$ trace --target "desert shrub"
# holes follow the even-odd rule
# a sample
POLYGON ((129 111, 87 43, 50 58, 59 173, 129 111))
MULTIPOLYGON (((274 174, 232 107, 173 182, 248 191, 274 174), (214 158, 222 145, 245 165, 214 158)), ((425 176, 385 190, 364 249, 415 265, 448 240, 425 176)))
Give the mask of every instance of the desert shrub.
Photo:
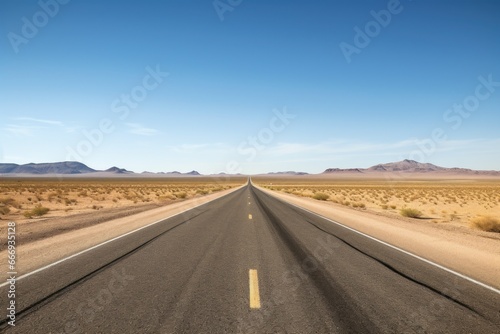
POLYGON ((24 212, 24 216, 27 218, 32 218, 33 216, 37 216, 39 217, 44 215, 48 213, 50 209, 46 207, 44 207, 39 204, 32 209, 24 212))
POLYGON ((40 206, 42 205, 36 205, 32 210, 33 215, 36 216, 42 216, 48 213, 50 209, 46 207, 40 206))
POLYGON ((170 193, 169 193, 164 196, 160 197, 161 200, 175 200, 177 198, 174 194, 170 193))
POLYGON ((77 204, 77 200, 76 199, 72 199, 66 198, 64 200, 66 206, 73 204, 77 205, 75 204, 77 204))
POLYGON ((8 214, 10 211, 10 209, 6 206, 0 205, 0 214, 3 215, 8 214))
POLYGON ((400 210, 400 214, 405 217, 416 218, 421 218, 423 214, 422 212, 416 209, 412 208, 404 208, 400 210))
POLYGON ((16 207, 15 206, 19 207, 15 200, 9 197, 5 197, 7 198, 1 198, 0 201, 0 214, 3 215, 7 214, 11 211, 9 207, 10 206, 16 207))
POLYGON ((500 220, 490 216, 479 216, 475 218, 470 221, 472 227, 477 228, 484 231, 500 233, 500 220))
POLYGON ((205 195, 209 193, 209 191, 205 189, 198 189, 196 192, 201 195, 205 195))
POLYGON ((177 192, 179 193, 175 193, 175 196, 178 198, 185 199, 187 197, 187 193, 185 192, 177 192))
POLYGON ((317 200, 324 201, 328 200, 330 196, 327 194, 319 192, 317 192, 317 193, 313 195, 313 198, 317 200))
POLYGON ((16 205, 16 201, 13 199, 9 197, 5 197, 7 198, 1 198, 0 201, 0 205, 9 206, 14 206, 16 205))

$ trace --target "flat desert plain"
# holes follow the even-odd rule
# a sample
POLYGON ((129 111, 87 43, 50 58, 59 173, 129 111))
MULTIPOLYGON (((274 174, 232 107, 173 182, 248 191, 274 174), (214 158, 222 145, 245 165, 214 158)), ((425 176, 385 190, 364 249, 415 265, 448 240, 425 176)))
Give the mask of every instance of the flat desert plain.
POLYGON ((360 178, 340 176, 335 177, 331 176, 291 176, 286 177, 254 177, 253 181, 258 185, 271 190, 333 203, 344 207, 371 212, 397 219, 418 219, 433 224, 444 225, 481 230, 494 233, 500 231, 500 179, 475 178, 447 178, 441 179, 412 177, 395 179, 375 178, 360 178))
MULTIPOLYGON (((7 221, 14 221, 19 226, 20 242, 25 243, 34 241, 72 230, 78 229, 189 199, 223 191, 244 184, 247 179, 243 177, 189 177, 167 178, 108 178, 110 179, 81 177, 49 178, 31 177, 29 178, 8 178, 0 179, 0 220, 7 221)), ((0 224, 0 233, 7 229, 7 224, 0 224)))

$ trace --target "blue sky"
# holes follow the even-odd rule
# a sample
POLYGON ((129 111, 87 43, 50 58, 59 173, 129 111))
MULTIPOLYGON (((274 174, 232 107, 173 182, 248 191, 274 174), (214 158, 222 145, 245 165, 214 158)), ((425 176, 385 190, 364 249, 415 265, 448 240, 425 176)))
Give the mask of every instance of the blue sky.
POLYGON ((27 1, 7 0, 0 3, 0 131, 0 161, 20 163, 78 160, 94 168, 104 169, 115 165, 136 171, 189 171, 195 169, 203 173, 233 172, 252 173, 293 170, 316 173, 330 167, 364 167, 408 158, 445 166, 500 170, 500 1, 277 1, 269 0, 171 1, 27 1))

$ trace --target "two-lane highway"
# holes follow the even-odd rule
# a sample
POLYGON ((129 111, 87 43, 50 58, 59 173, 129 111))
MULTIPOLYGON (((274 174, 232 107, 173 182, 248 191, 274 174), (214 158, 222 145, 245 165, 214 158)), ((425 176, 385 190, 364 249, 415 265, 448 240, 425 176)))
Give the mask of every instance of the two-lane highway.
MULTIPOLYGON (((498 333, 500 329, 500 296, 496 290, 489 289, 313 214, 284 203, 250 185, 219 199, 91 250, 18 281, 18 311, 16 327, 8 327, 4 320, 2 330, 17 333, 498 333)), ((0 290, 3 301, 6 294, 4 285, 0 290)))

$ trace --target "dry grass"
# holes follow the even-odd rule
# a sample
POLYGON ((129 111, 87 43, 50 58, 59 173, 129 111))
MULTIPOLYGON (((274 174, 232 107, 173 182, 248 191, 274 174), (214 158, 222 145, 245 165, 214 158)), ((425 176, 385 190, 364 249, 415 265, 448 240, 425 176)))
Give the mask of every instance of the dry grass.
MULTIPOLYGON (((489 215, 495 217, 500 217, 500 180, 400 180, 396 181, 343 179, 302 177, 278 178, 253 177, 253 181, 257 184, 269 189, 299 196, 315 198, 320 193, 328 196, 327 201, 348 207, 362 209, 396 217, 406 215, 406 211, 410 208, 420 212, 420 217, 426 217, 433 222, 469 226, 469 221, 475 217, 489 215)), ((407 213, 413 216, 412 212, 407 213)))
POLYGON ((480 216, 473 218, 470 222, 471 226, 478 229, 489 232, 495 232, 500 233, 500 220, 490 216, 480 216))
POLYGON ((400 214, 405 217, 414 218, 421 218, 423 214, 422 212, 416 209, 412 208, 404 208, 400 210, 400 214))
POLYGON ((39 204, 30 210, 24 212, 24 216, 27 218, 31 218, 35 216, 38 217, 40 217, 48 213, 50 210, 49 208, 41 206, 41 204, 39 204))
POLYGON ((64 216, 79 213, 111 208, 139 205, 149 203, 156 203, 160 205, 205 195, 228 189, 243 184, 247 178, 235 178, 223 180, 207 177, 201 178, 121 179, 81 179, 69 178, 64 180, 37 178, 15 179, 0 179, 0 218, 18 221, 44 215, 48 217, 64 216))
POLYGON ((314 194, 312 198, 316 199, 317 200, 324 201, 328 200, 330 196, 328 194, 322 193, 318 193, 314 194))

